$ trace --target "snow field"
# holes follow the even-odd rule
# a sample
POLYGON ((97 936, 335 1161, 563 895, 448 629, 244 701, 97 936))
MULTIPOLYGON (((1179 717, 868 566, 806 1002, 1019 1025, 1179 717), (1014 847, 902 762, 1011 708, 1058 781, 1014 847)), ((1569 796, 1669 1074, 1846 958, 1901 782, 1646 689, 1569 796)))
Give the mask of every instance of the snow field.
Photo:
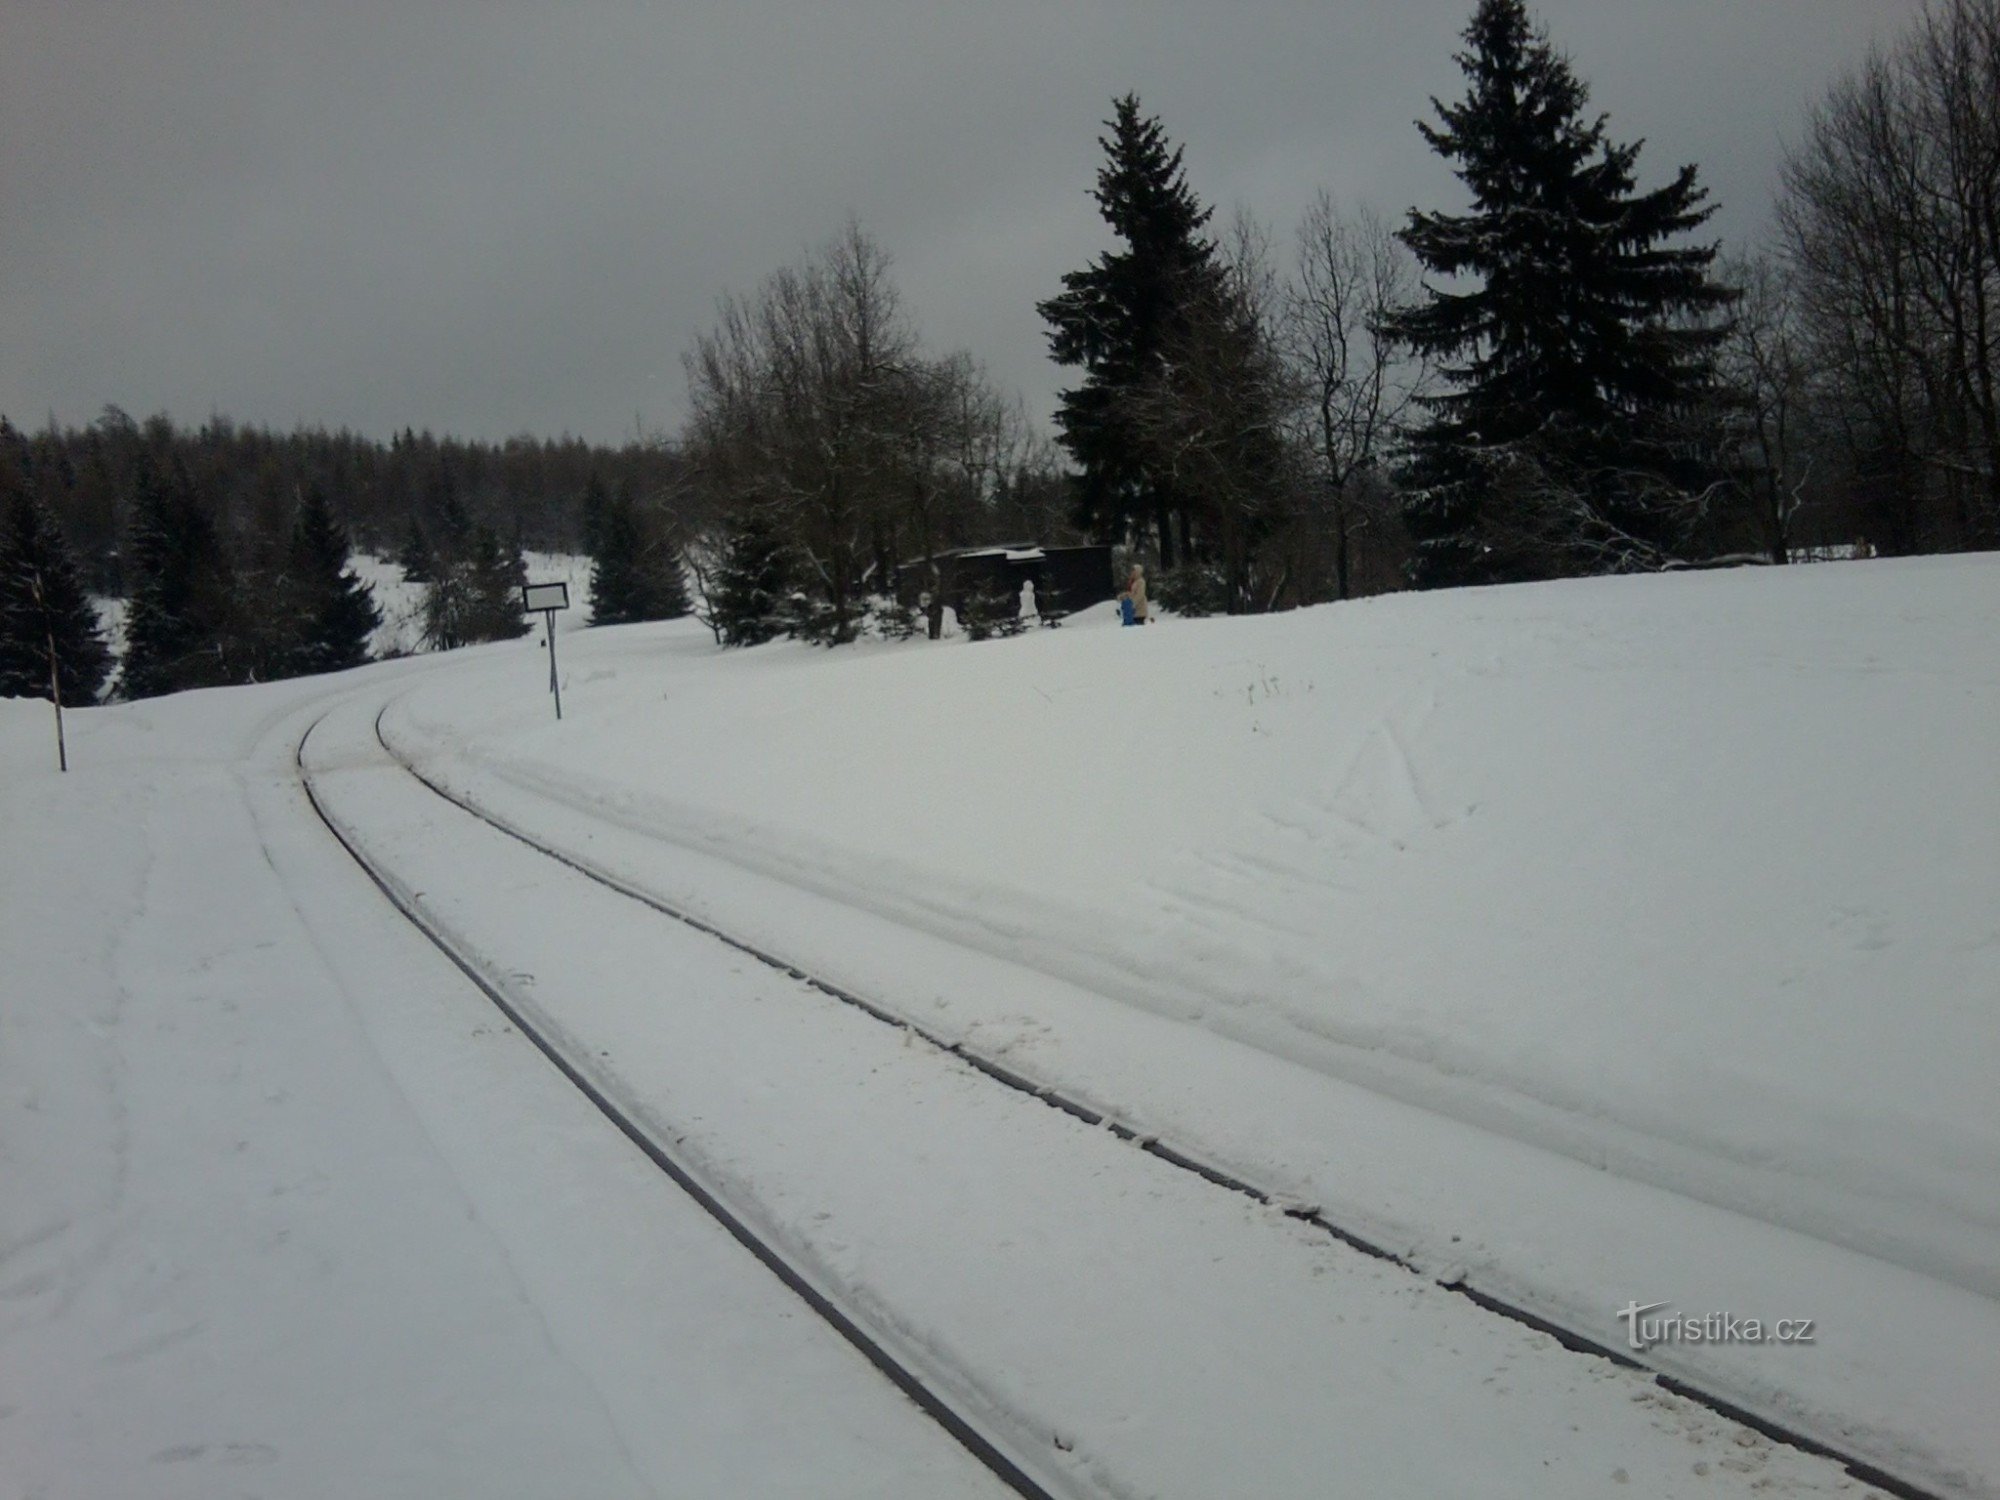
POLYGON ((2000 934, 1987 893, 1999 887, 2000 789, 1989 772, 2000 729, 1994 657, 2000 602, 1992 560, 1943 560, 1496 590, 1134 632, 1076 630, 977 648, 877 654, 833 663, 794 647, 716 661, 687 627, 664 633, 654 665, 579 695, 576 727, 549 725, 464 677, 411 709, 506 775, 807 884, 1068 980, 1411 1099, 1993 1295, 2000 1292, 2000 1126, 1988 1087, 2000 1055, 1988 1001, 2000 988, 2000 934))
MULTIPOLYGON (((603 1495, 998 1496, 998 1487, 633 1150, 400 919, 306 811, 289 758, 327 683, 187 696, 75 717, 77 768, 67 779, 37 765, 46 731, 42 706, 2 703, 0 942, 8 977, 0 989, 0 1493, 95 1500, 103 1496, 603 1495)), ((412 667, 366 669, 378 681, 412 667)))
POLYGON ((1992 1351, 2000 1346, 2000 921, 2000 558, 1850 564, 1375 600, 1279 618, 1110 629, 1104 610, 1014 641, 718 652, 693 622, 580 632, 563 642, 565 724, 553 724, 535 638, 303 681, 73 714, 73 777, 55 778, 45 706, 0 703, 0 1474, 79 1475, 76 1493, 213 1493, 220 1465, 286 1493, 547 1492, 530 1447, 593 1492, 830 1493, 960 1492, 955 1457, 873 1407, 878 1378, 726 1289, 668 1229, 630 1223, 622 1142, 596 1164, 601 1127, 530 1086, 457 976, 415 940, 301 810, 288 758, 308 711, 353 695, 320 754, 361 822, 514 985, 611 1056, 601 1060, 826 1275, 1089 1492, 1236 1493, 1245 1475, 1429 1493, 1602 1493, 1605 1484, 1860 1488, 1785 1451, 1768 1456, 1655 1390, 1608 1384, 1654 1435, 1636 1438, 1574 1372, 1602 1364, 1460 1326, 1471 1305, 1170 1170, 911 1045, 889 1057, 813 1014, 849 1011, 607 915, 551 927, 542 871, 408 805, 366 730, 384 701, 391 740, 489 807, 698 913, 1410 1255, 1615 1344, 1619 1305, 1818 1319, 1812 1348, 1662 1346, 1649 1360, 1948 1495, 2000 1496, 1992 1351), (1154 1422, 1246 1422, 1274 1451, 1180 1463, 1154 1422), (827 1417, 774 1444, 753 1421, 769 1381, 827 1417), (1250 1275, 1325 1291, 1307 1307, 1234 1307, 1250 1275), (1101 1378, 1073 1393, 1048 1350, 1101 1378))
POLYGON ((1362 1492, 1586 1496, 1626 1479, 1648 1494, 1859 1492, 1837 1468, 1772 1445, 1600 1360, 1576 1358, 1548 1339, 1144 1155, 1112 1136, 992 1083, 950 1057, 571 872, 448 806, 387 762, 365 763, 371 716, 352 710, 325 725, 323 797, 444 928, 620 1097, 629 1101, 735 1206, 781 1242, 1071 1494, 1312 1494, 1333 1473, 1362 1492))
POLYGON ((1028 972, 1015 988, 952 990, 952 1012, 1130 1119, 1149 1119, 1255 1178, 1359 1214, 1356 1226, 1616 1343, 1615 1307, 1665 1296, 1690 1313, 1814 1302, 1822 1350, 1677 1348, 1655 1360, 1891 1464, 1988 1491, 2000 1466, 1986 1420, 1995 1320, 2000 946, 1988 893, 2000 887, 2000 703, 1995 559, 1951 558, 1384 599, 1282 618, 1056 633, 978 647, 872 648, 836 659, 785 645, 718 657, 688 626, 605 632, 586 647, 559 727, 465 677, 425 689, 390 724, 496 805, 554 832, 585 814, 590 848, 617 845, 714 918, 838 979, 918 1008, 945 1003, 908 930, 1028 972), (1363 1161, 1294 1087, 1175 1037, 1193 1024, 1335 1084, 1365 1086, 1373 1129, 1363 1161), (1170 1022, 1075 1056, 1093 1006, 1084 993, 1170 1022), (1416 1121, 1440 1115, 1536 1149, 1498 1168, 1495 1148, 1416 1121), (873 918, 882 959, 853 935, 857 912, 873 918), (1585 1171, 1532 1165, 1554 1151, 1585 1171), (1420 1110, 1387 1118, 1381 1094, 1420 1110))
MULTIPOLYGON (((1395 1251, 1440 1282, 1462 1281, 1614 1348, 1626 1339, 1615 1310, 1669 1288, 1687 1309, 1838 1308, 1811 1351, 1750 1345, 1685 1346, 1650 1350, 1644 1361, 1786 1426, 1955 1494, 1996 1464, 1988 1401, 2000 1312, 1990 1300, 1908 1270, 1408 1104, 1204 1030, 1143 1011, 697 849, 624 826, 606 807, 586 818, 571 799, 547 797, 452 757, 423 758, 424 769, 527 834, 875 1002, 890 1001, 936 1036, 967 1045, 1148 1135, 1156 1135, 1282 1197, 1326 1207, 1333 1221, 1395 1251)), ((400 754, 419 747, 409 722, 421 699, 392 701, 382 726, 400 754)))

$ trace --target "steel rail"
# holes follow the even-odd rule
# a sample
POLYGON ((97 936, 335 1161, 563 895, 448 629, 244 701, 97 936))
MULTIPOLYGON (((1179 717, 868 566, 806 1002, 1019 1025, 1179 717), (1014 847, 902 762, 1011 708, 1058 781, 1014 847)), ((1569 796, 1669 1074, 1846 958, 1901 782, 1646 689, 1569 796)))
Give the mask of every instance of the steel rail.
POLYGON ((1093 1126, 1101 1126, 1151 1156, 1308 1225, 1366 1256, 1389 1262, 1496 1315, 1543 1333, 1567 1350, 1650 1376, 1661 1389, 1781 1444, 1840 1466, 1850 1477, 1900 1500, 1947 1500, 1946 1496, 1674 1375, 1656 1369, 1625 1351, 1554 1321, 1510 1299, 1479 1288, 1463 1276, 1433 1277, 1405 1256, 1329 1218, 1324 1210, 1261 1187, 1188 1149, 1132 1127, 1050 1085, 1017 1072, 963 1044, 939 1034, 892 1008, 808 971, 788 959, 737 936, 586 859, 547 844, 426 773, 390 745, 381 725, 391 703, 385 703, 375 718, 375 735, 385 754, 434 795, 491 828, 604 887, 706 935, 815 990, 932 1044, 1001 1084, 1093 1126))
MULTIPOLYGON (((319 795, 306 759, 306 744, 328 714, 321 714, 306 730, 295 749, 295 762, 307 800, 322 824, 400 915, 417 929, 609 1122, 726 1231, 988 1471, 1024 1500, 1059 1500, 1056 1495, 888 1347, 706 1185, 674 1152, 559 1047, 530 1015, 404 892, 329 811, 319 795)), ((376 719, 376 736, 397 766, 410 770, 381 737, 379 713, 376 719)))

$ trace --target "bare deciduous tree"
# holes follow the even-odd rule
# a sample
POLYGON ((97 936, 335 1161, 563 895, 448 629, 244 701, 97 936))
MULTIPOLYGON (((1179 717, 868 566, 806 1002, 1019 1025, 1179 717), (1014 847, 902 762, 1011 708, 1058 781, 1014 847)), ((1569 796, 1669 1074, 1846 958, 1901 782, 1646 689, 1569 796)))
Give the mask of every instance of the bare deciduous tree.
POLYGON ((1723 278, 1743 291, 1718 359, 1719 374, 1734 396, 1735 462, 1769 561, 1781 565, 1790 562, 1796 545, 1795 524, 1806 503, 1815 465, 1812 381, 1795 289, 1781 266, 1761 253, 1726 264, 1723 278))
POLYGON ((808 595, 796 627, 814 640, 850 641, 861 627, 867 593, 890 591, 894 570, 909 548, 924 556, 962 537, 992 500, 1020 419, 1017 409, 999 400, 978 364, 964 354, 928 359, 901 309, 886 253, 852 222, 843 233, 800 266, 775 272, 751 298, 724 298, 715 326, 687 357, 691 407, 684 442, 691 484, 702 491, 711 542, 746 509, 764 512, 804 571, 808 595))
POLYGON ((2000 0, 1950 0, 1928 13, 1902 45, 1876 56, 1832 91, 1786 164, 1780 220, 1816 362, 1829 373, 1830 412, 1855 472, 1874 487, 1875 540, 1892 552, 2000 542, 2000 0))
POLYGON ((1269 608, 1272 594, 1253 575, 1254 550, 1284 510, 1290 463, 1286 417, 1290 404, 1289 378, 1271 326, 1279 295, 1262 233, 1248 216, 1238 215, 1219 284, 1205 282, 1187 293, 1146 377, 1120 398, 1124 418, 1148 455, 1148 464, 1183 500, 1182 517, 1195 535, 1182 537, 1181 555, 1217 578, 1221 606, 1232 614, 1269 608))
POLYGON ((1414 300, 1420 288, 1415 262, 1387 224, 1366 206, 1349 214, 1322 190, 1297 230, 1297 271, 1284 299, 1282 344, 1297 374, 1307 441, 1313 456, 1315 502, 1332 546, 1335 598, 1350 597, 1353 549, 1358 534, 1384 521, 1389 491, 1377 474, 1417 399, 1431 384, 1429 362, 1404 348, 1385 331, 1390 314, 1414 300))

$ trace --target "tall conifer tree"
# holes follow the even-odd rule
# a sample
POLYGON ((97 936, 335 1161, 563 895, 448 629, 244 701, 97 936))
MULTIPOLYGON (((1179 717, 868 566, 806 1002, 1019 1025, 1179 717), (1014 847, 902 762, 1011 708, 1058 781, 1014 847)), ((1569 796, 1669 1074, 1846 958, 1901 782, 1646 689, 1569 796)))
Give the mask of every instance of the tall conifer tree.
POLYGON ((601 556, 604 531, 612 506, 612 496, 603 479, 594 471, 587 480, 580 502, 580 517, 585 552, 594 558, 601 556))
POLYGON ((150 455, 141 455, 126 564, 131 590, 122 688, 129 697, 142 697, 242 680, 245 671, 233 569, 213 521, 184 467, 175 461, 164 466, 150 455))
POLYGON ((382 620, 369 588, 349 567, 350 539, 333 518, 322 491, 314 485, 307 490, 296 519, 287 553, 286 592, 291 616, 292 667, 300 673, 337 672, 366 662, 370 637, 382 620))
POLYGON ((622 487, 615 498, 605 498, 595 525, 591 599, 591 624, 606 625, 678 618, 687 614, 690 606, 678 559, 642 525, 630 487, 622 487))
POLYGON ((1201 234, 1213 211, 1200 205, 1186 182, 1180 148, 1170 148, 1157 118, 1143 117, 1135 93, 1116 99, 1108 138, 1099 138, 1107 157, 1094 193, 1102 216, 1125 246, 1064 277, 1064 292, 1039 305, 1056 362, 1083 370, 1082 385, 1061 393, 1055 417, 1060 441, 1081 470, 1077 483, 1077 523, 1101 538, 1117 540, 1129 526, 1151 523, 1158 531, 1163 564, 1175 561, 1172 518, 1178 514, 1185 534, 1187 504, 1161 465, 1149 461, 1148 443, 1132 408, 1153 387, 1162 353, 1187 324, 1189 310, 1214 306, 1226 280, 1213 243, 1201 234))
POLYGON ((516 638, 528 633, 531 627, 523 611, 521 589, 527 572, 519 548, 502 543, 490 526, 472 524, 460 559, 442 563, 424 598, 424 639, 433 650, 453 649, 465 645, 516 638))
POLYGON ((436 553, 418 518, 413 515, 408 518, 405 533, 397 559, 403 571, 404 581, 410 583, 427 583, 433 580, 437 571, 436 553))
POLYGON ((474 633, 478 627, 477 604, 469 568, 461 566, 441 567, 425 587, 422 610, 422 642, 430 650, 452 650, 481 639, 474 633))
POLYGON ((710 598, 711 626, 727 645, 756 645, 780 635, 787 629, 794 570, 792 558, 770 516, 752 508, 739 515, 731 526, 710 598))
POLYGON ((504 544, 493 529, 482 524, 474 528, 470 545, 470 581, 475 613, 471 640, 493 641, 517 638, 529 633, 531 627, 522 607, 522 587, 526 581, 526 565, 518 543, 504 544))
POLYGON ((1715 245, 1672 248, 1664 243, 1703 224, 1712 212, 1692 164, 1652 193, 1634 190, 1639 145, 1609 142, 1605 116, 1587 117, 1588 90, 1518 0, 1480 0, 1457 59, 1470 84, 1455 106, 1433 101, 1440 123, 1418 127, 1472 194, 1472 210, 1460 215, 1413 212, 1401 236, 1427 269, 1459 289, 1436 288, 1391 325, 1409 344, 1437 358, 1450 391, 1425 399, 1431 420, 1412 436, 1406 520, 1417 545, 1411 579, 1421 587, 1493 581, 1658 562, 1687 512, 1687 492, 1705 477, 1690 418, 1710 397, 1713 352, 1723 335, 1713 316, 1736 296, 1709 279, 1715 245))
POLYGON ((48 508, 28 487, 26 475, 8 494, 0 532, 0 697, 51 697, 51 650, 57 683, 66 706, 94 703, 107 676, 109 657, 75 559, 48 508))

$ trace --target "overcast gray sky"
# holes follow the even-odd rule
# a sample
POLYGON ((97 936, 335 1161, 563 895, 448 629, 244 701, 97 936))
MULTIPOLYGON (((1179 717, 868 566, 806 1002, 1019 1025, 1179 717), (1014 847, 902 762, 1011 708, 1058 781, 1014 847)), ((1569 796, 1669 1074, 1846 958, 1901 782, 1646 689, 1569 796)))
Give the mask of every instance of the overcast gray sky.
MULTIPOLYGON (((106 402, 146 415, 349 426, 382 437, 407 425, 472 437, 572 433, 607 442, 676 426, 685 396, 680 357, 724 291, 747 289, 855 216, 892 254, 907 305, 932 348, 966 347, 1043 415, 1064 376, 1048 364, 1034 304, 1108 243, 1088 196, 1113 95, 1134 88, 1185 150, 1191 185, 1224 216, 1242 204, 1286 234, 1318 187, 1389 212, 1455 203, 1455 185, 1412 128, 1431 96, 1460 92, 1451 55, 1473 0, 1322 0, 1318 3, 1042 0, 547 4, 350 0, 0 0, 0 410, 22 425, 89 422, 106 402)), ((1917 13, 1917 0, 1546 0, 1538 9, 1610 115, 1615 138, 1645 137, 1644 185, 1693 159, 1721 205, 1716 234, 1739 242, 1765 227, 1782 150, 1827 82, 1917 13)))

